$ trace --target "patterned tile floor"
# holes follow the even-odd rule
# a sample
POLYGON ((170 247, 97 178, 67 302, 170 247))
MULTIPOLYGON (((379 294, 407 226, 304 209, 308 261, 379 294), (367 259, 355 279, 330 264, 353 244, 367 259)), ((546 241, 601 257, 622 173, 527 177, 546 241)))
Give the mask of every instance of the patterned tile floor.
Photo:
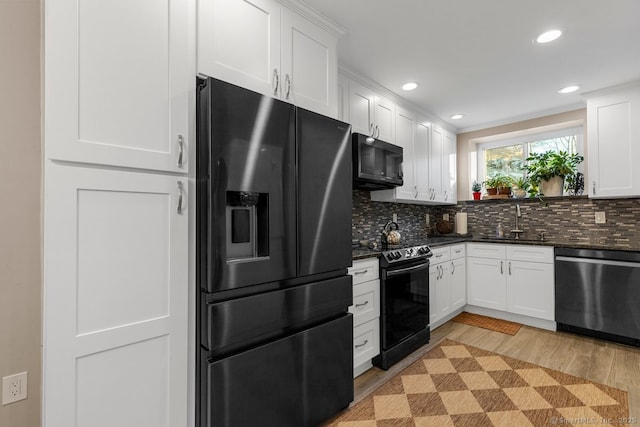
POLYGON ((531 426, 582 424, 609 425, 622 425, 629 413, 627 393, 623 391, 509 357, 500 355, 449 340, 444 341, 361 401, 341 413, 326 425, 333 427, 440 426, 531 426))

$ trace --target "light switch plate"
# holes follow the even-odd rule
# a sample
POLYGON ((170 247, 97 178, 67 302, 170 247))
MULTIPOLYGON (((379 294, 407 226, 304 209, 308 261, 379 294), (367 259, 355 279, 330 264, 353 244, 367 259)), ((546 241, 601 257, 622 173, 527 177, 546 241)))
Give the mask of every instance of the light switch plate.
POLYGON ((449 219, 449 214, 445 213, 444 215, 443 213, 443 219, 444 221, 448 221, 449 219))
POLYGON ((606 219, 605 212, 596 212, 595 215, 595 223, 598 224, 604 224, 606 223, 606 219))
POLYGON ((396 222, 397 224, 397 215, 398 214, 394 213, 393 212, 392 217, 393 222, 396 222))

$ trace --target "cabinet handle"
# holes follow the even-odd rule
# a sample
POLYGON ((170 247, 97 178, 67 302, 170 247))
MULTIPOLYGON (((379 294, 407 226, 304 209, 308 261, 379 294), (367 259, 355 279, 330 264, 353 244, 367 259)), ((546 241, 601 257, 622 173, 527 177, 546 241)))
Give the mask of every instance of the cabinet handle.
POLYGON ((592 195, 596 195, 596 181, 593 181, 592 184, 592 195))
POLYGON ((291 80, 289 74, 286 74, 285 76, 286 88, 287 86, 285 98, 287 100, 289 100, 290 96, 291 86, 291 80))
POLYGON ((178 145, 178 154, 177 165, 179 168, 183 168, 184 145, 184 139, 183 135, 178 135, 177 139, 178 145))
POLYGON ((361 344, 357 344, 356 343, 355 348, 359 348, 365 346, 368 342, 368 340, 366 340, 361 344))
POLYGON ((380 132, 379 127, 377 124, 375 127, 376 133, 375 139, 376 137, 376 139, 379 138, 380 132))
POLYGON ((357 308, 359 308, 367 305, 369 301, 368 300, 363 303, 357 304, 355 304, 356 309, 357 308))
POLYGON ((446 190, 444 193, 444 200, 447 201, 448 199, 448 194, 446 190))
POLYGON ((508 274, 511 275, 511 262, 509 262, 508 265, 508 274))
POLYGON ((503 266, 504 262, 502 261, 501 260, 500 265, 501 274, 504 274, 504 271, 503 266))
POLYGON ((368 269, 362 271, 358 271, 354 272, 355 275, 359 275, 364 274, 368 272, 368 269))
POLYGON ((178 193, 178 197, 177 210, 176 208, 177 214, 182 214, 183 212, 183 185, 182 181, 177 181, 178 193))
POLYGON ((273 72, 273 76, 272 81, 275 86, 274 87, 274 96, 278 96, 279 84, 279 79, 278 70, 274 68, 273 72))
POLYGON ((369 130, 370 136, 373 138, 375 138, 375 125, 372 123, 370 123, 369 130))
POLYGON ((455 265, 452 261, 451 263, 451 266, 452 270, 451 274, 453 275, 455 272, 455 265))

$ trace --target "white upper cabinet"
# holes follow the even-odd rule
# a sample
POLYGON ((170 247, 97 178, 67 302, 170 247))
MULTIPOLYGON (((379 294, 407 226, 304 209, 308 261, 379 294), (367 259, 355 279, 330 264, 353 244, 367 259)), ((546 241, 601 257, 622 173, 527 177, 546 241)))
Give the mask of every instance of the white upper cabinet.
POLYGON ((453 204, 457 203, 457 138, 455 134, 446 130, 444 132, 443 159, 443 178, 444 202, 453 204))
POLYGON ((296 105, 328 116, 337 117, 338 111, 337 82, 337 39, 331 34, 310 22, 301 16, 286 9, 282 9, 281 58, 281 67, 283 78, 281 90, 281 98, 296 105))
POLYGON ((429 157, 429 200, 445 204, 454 204, 457 202, 456 189, 457 182, 456 171, 456 155, 457 151, 455 134, 438 126, 433 125, 430 144, 429 157))
POLYGON ((221 79, 260 93, 278 96, 281 82, 280 73, 280 48, 281 6, 275 0, 199 0, 198 5, 198 41, 197 68, 198 72, 221 79))
POLYGON ((117 0, 107 1, 89 0, 85 1, 56 0, 45 3, 45 156, 50 159, 175 172, 187 172, 188 120, 188 89, 193 86, 193 69, 189 62, 189 47, 188 4, 187 0, 169 1, 117 0))
POLYGON ((414 161, 415 155, 414 149, 415 145, 416 123, 416 119, 412 112, 399 108, 397 108, 396 133, 397 139, 396 144, 403 148, 403 161, 402 165, 403 171, 403 186, 397 187, 393 190, 397 199, 413 199, 417 200, 419 195, 416 178, 417 169, 414 161))
POLYGON ((377 94, 372 90, 351 80, 349 83, 349 119, 354 133, 360 133, 366 135, 370 135, 374 137, 390 143, 395 143, 395 138, 396 106, 389 100, 377 94))
POLYGON ((587 104, 588 139, 588 193, 590 197, 597 198, 626 197, 640 195, 640 127, 640 87, 633 88, 609 93, 588 99, 587 104))
POLYGON ((338 113, 337 86, 337 38, 331 33, 273 0, 198 0, 198 33, 197 72, 214 77, 263 94, 275 97, 321 114, 336 117, 338 113))

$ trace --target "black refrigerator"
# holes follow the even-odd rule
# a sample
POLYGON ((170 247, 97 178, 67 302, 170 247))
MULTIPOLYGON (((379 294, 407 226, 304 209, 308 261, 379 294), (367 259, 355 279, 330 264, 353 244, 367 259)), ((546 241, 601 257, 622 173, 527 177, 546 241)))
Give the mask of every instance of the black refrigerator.
POLYGON ((353 320, 347 309, 352 303, 352 281, 346 270, 351 264, 351 215, 352 203, 350 125, 212 78, 198 79, 197 104, 197 285, 197 423, 198 427, 229 426, 316 426, 348 405, 353 399, 353 320))

